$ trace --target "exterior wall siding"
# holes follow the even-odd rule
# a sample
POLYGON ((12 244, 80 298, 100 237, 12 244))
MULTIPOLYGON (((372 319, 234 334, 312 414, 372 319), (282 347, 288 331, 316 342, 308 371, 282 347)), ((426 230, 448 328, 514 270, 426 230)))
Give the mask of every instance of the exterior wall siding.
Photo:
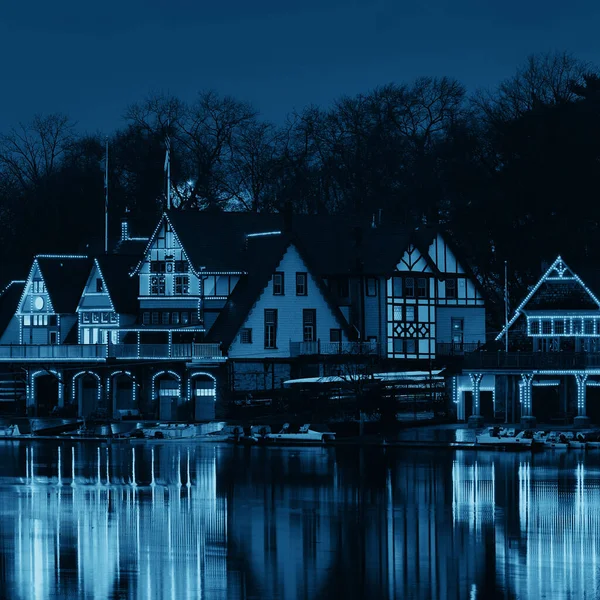
POLYGON ((485 309, 477 307, 462 308, 460 307, 438 307, 436 311, 436 326, 437 332, 436 341, 439 343, 452 343, 451 322, 452 318, 464 318, 464 343, 485 343, 486 338, 485 325, 485 309))
POLYGON ((386 317, 385 302, 385 279, 382 277, 378 277, 376 286, 377 292, 377 296, 366 296, 366 280, 363 292, 363 296, 365 304, 365 338, 376 337, 378 343, 383 344, 385 341, 385 328, 384 326, 386 317))
POLYGON ((20 344, 20 330, 19 319, 17 316, 13 316, 9 322, 6 328, 0 337, 0 344, 20 344))
POLYGON ((283 388, 283 383, 291 378, 291 368, 289 364, 281 363, 276 363, 266 364, 262 362, 239 362, 233 361, 231 367, 231 380, 234 392, 246 391, 250 392, 257 391, 279 390, 283 388))
MULTIPOLYGON (((318 287, 314 277, 309 273, 306 265, 295 248, 290 246, 275 271, 284 272, 284 287, 285 295, 279 296, 273 295, 272 278, 252 309, 241 328, 252 328, 252 344, 241 344, 239 332, 229 350, 229 358, 242 358, 246 357, 259 358, 290 358, 290 342, 303 342, 302 309, 316 309, 317 326, 316 331, 316 338, 324 342, 329 342, 330 329, 339 329, 343 326, 338 322, 318 287), (278 313, 277 334, 277 349, 264 349, 264 309, 276 309, 278 313), (308 272, 307 296, 296 296, 296 272, 308 272)), ((342 331, 342 340, 347 341, 347 335, 342 331)))

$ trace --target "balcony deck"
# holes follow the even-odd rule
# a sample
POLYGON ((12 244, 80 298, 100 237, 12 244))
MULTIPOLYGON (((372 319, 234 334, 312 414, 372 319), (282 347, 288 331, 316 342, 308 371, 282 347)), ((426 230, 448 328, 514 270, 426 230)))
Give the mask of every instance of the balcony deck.
POLYGON ((295 358, 301 356, 366 356, 364 355, 376 356, 380 356, 380 345, 376 342, 323 342, 319 341, 309 342, 294 342, 290 341, 290 356, 295 358))
POLYGON ((469 370, 502 370, 506 371, 547 370, 573 370, 600 369, 600 353, 570 352, 531 352, 477 351, 464 355, 463 368, 469 370))
POLYGON ((108 359, 124 359, 131 360, 142 359, 181 360, 190 361, 213 360, 224 360, 219 344, 190 344, 107 344, 88 345, 84 344, 60 345, 0 345, 0 362, 104 362, 108 359))

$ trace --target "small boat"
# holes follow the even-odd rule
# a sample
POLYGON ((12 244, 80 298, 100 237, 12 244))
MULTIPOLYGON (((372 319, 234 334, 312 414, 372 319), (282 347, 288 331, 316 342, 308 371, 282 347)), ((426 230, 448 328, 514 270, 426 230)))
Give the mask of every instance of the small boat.
POLYGON ((223 427, 219 430, 198 435, 194 439, 195 442, 230 442, 239 440, 244 435, 242 426, 233 426, 229 425, 223 427))
POLYGON ((192 424, 164 423, 160 423, 156 426, 152 427, 145 427, 141 429, 145 438, 156 439, 169 439, 192 438, 196 437, 196 426, 192 424))
POLYGON ((556 432, 550 432, 543 441, 544 447, 549 448, 555 449, 564 450, 568 449, 570 445, 569 440, 564 433, 556 432))
POLYGON ((0 438, 18 437, 22 436, 18 426, 18 425, 14 425, 4 426, 0 427, 0 438))
POLYGON ((509 435, 506 429, 498 427, 490 427, 487 433, 476 436, 476 445, 518 450, 519 449, 531 449, 534 444, 534 432, 531 430, 525 430, 515 434, 512 430, 513 435, 509 435))
POLYGON ((279 444, 307 445, 314 444, 323 444, 335 440, 335 433, 331 432, 327 432, 315 431, 310 429, 310 424, 305 424, 296 429, 286 423, 279 433, 269 433, 264 436, 264 443, 279 444))

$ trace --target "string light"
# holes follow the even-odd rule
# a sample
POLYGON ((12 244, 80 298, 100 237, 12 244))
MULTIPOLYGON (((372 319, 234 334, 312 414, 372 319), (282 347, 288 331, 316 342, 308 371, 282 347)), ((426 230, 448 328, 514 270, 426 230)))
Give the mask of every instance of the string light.
POLYGON ((247 239, 248 238, 261 237, 270 236, 281 235, 282 231, 267 231, 269 232, 265 232, 246 234, 247 239))
POLYGON ((59 405, 62 405, 64 400, 63 391, 63 384, 60 380, 60 375, 58 371, 53 369, 45 370, 44 368, 39 370, 35 371, 30 375, 31 381, 30 389, 31 391, 31 398, 35 400, 35 379, 41 374, 47 375, 48 374, 53 374, 56 378, 58 382, 58 393, 59 405))
POLYGON ((107 398, 110 400, 110 391, 111 383, 112 379, 120 375, 124 375, 130 378, 132 382, 132 401, 135 406, 136 400, 136 394, 137 390, 136 381, 136 377, 129 371, 120 370, 112 372, 107 378, 106 387, 107 398))
POLYGON ((523 416, 531 416, 531 402, 532 382, 534 377, 533 373, 522 373, 521 376, 522 381, 519 385, 520 397, 520 401, 523 407, 523 416))
POLYGON ((588 374, 583 373, 579 373, 575 375, 577 386, 577 396, 578 412, 578 416, 585 416, 586 412, 586 385, 588 374))
POLYGON ((199 376, 205 376, 213 380, 213 384, 212 393, 213 399, 216 403, 216 381, 217 383, 216 377, 209 373, 203 372, 195 372, 188 377, 187 388, 187 397, 188 401, 191 401, 192 397, 191 391, 192 379, 199 376))
POLYGON ((26 282, 26 280, 14 280, 10 282, 9 282, 0 293, 0 296, 4 295, 4 294, 12 285, 19 284, 25 284, 26 282))
POLYGON ((96 373, 91 371, 86 370, 82 370, 75 374, 72 379, 72 400, 74 403, 76 396, 76 379, 81 376, 87 374, 91 375, 96 378, 97 382, 97 399, 100 403, 102 396, 102 387, 101 380, 100 376, 96 373))
POLYGON ((471 373, 470 376, 472 383, 473 405, 473 415, 480 415, 480 386, 483 375, 482 373, 471 373))
POLYGON ((155 383, 157 378, 163 375, 169 375, 174 376, 178 383, 178 387, 177 389, 178 395, 181 395, 181 376, 175 372, 171 370, 164 370, 158 372, 152 376, 151 383, 151 399, 155 401, 155 383))
POLYGON ((564 263, 560 254, 554 262, 517 308, 513 316, 509 322, 494 339, 498 342, 514 323, 520 315, 523 308, 545 281, 575 281, 580 284, 600 309, 600 301, 586 285, 577 274, 573 273, 571 269, 564 263), (554 270, 558 273, 558 277, 552 277, 551 274, 554 270), (569 270, 570 274, 566 277, 563 275, 569 270))

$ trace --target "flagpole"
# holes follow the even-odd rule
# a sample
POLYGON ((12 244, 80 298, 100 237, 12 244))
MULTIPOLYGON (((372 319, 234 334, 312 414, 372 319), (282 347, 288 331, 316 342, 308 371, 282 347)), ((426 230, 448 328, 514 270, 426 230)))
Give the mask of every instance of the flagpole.
POLYGON ((169 133, 170 125, 170 118, 167 124, 167 130, 165 138, 166 152, 164 169, 166 173, 167 181, 167 210, 170 210, 171 206, 171 201, 170 194, 171 196, 170 165, 170 150, 171 142, 169 133))
POLYGON ((108 189, 108 137, 106 137, 105 142, 105 177, 104 181, 105 193, 105 230, 104 251, 106 255, 108 252, 108 204, 109 200, 108 189))

